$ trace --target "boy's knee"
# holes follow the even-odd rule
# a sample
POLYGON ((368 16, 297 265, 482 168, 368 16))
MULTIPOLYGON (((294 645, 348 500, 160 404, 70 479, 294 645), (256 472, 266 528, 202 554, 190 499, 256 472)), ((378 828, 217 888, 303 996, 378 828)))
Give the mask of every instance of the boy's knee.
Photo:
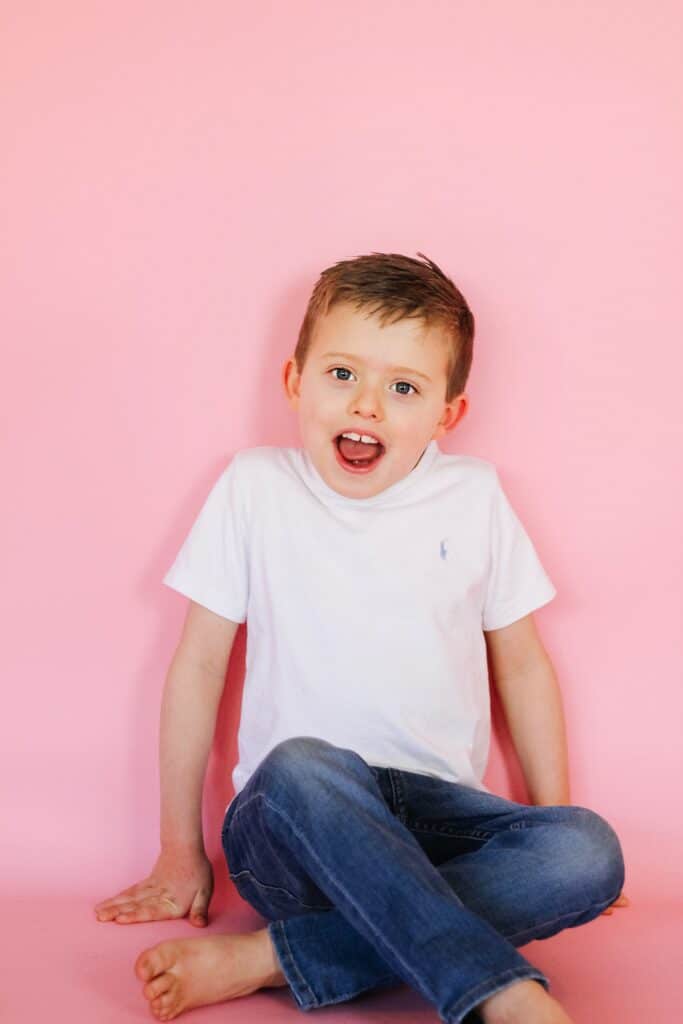
POLYGON ((296 768, 300 766, 310 766, 312 762, 327 757, 336 749, 334 745, 325 740, 318 737, 306 736, 294 736, 281 741, 275 745, 264 759, 263 763, 270 762, 275 762, 281 767, 289 767, 296 768))
POLYGON ((359 778, 370 772, 360 755, 318 737, 308 736, 296 736, 284 740, 275 745, 259 766, 259 788, 280 795, 284 792, 297 794, 302 799, 307 796, 314 798, 321 787, 330 793, 338 780, 345 776, 353 775, 359 778))
POLYGON ((568 834, 567 864, 575 866, 582 876, 583 884, 589 887, 596 903, 618 896, 624 884, 625 868, 621 843, 612 826, 596 812, 584 807, 572 807, 571 829, 568 834))
POLYGON ((286 779, 290 784, 301 782, 305 784, 315 781, 328 768, 333 770, 341 765, 347 755, 352 755, 352 751, 345 751, 322 738, 310 736, 295 736, 284 740, 275 745, 261 763, 259 770, 262 776, 280 780, 286 779))

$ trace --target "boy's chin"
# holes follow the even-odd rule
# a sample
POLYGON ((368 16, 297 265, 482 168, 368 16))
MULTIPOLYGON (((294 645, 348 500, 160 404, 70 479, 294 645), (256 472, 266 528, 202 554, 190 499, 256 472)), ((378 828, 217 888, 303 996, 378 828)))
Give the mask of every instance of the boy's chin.
POLYGON ((351 481, 350 485, 343 480, 329 480, 327 485, 338 494, 349 499, 358 499, 371 498, 385 490, 391 485, 391 483, 375 481, 371 482, 367 480, 359 482, 357 481, 351 481))

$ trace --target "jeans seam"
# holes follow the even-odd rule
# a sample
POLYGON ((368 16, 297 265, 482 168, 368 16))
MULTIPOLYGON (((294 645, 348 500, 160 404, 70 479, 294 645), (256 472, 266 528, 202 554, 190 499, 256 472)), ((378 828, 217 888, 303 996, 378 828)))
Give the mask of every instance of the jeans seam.
POLYGON ((231 825, 233 820, 239 813, 242 810, 252 802, 259 798, 263 798, 267 803, 267 799, 263 793, 257 791, 257 793, 248 798, 246 801, 240 803, 239 807, 237 807, 233 816, 231 820, 231 825))
POLYGON ((322 1003, 318 1001, 317 1006, 323 1006, 332 1005, 353 998, 366 991, 373 990, 379 986, 387 982, 402 983, 401 979, 393 973, 377 978, 369 985, 365 985, 360 988, 347 992, 341 995, 335 995, 334 999, 329 999, 322 1003))
POLYGON ((396 816, 401 823, 406 824, 405 804, 404 793, 402 782, 400 769, 392 769, 392 784, 394 787, 394 791, 396 802, 396 807, 397 811, 396 816))
MULTIPOLYGON (((532 965, 527 968, 523 967, 513 968, 506 971, 494 978, 490 978, 476 986, 472 991, 461 997, 445 1018, 451 1024, 458 1024, 463 1017, 453 1018, 451 1014, 461 1012, 465 1001, 479 996, 478 1003, 492 994, 516 978, 536 980, 549 987, 548 979, 532 965), (491 989, 491 985, 498 986, 491 989)), ((313 860, 323 872, 324 876, 333 889, 345 896, 360 918, 371 928, 371 923, 334 874, 327 869, 305 837, 286 812, 271 802, 263 792, 257 792, 242 806, 246 806, 258 797, 262 798, 264 804, 277 814, 307 850, 313 860)), ((501 932, 501 937, 516 944, 523 944, 536 938, 539 930, 557 925, 559 929, 564 926, 562 922, 574 920, 581 914, 604 909, 618 898, 620 889, 611 899, 590 903, 584 910, 566 914, 537 923, 532 927, 507 935, 501 932)), ((313 999, 318 998, 303 977, 295 961, 283 928, 277 933, 282 936, 282 943, 287 953, 288 959, 303 991, 310 993, 313 999)), ((404 978, 397 978, 394 972, 367 986, 357 989, 342 996, 336 995, 334 1001, 341 1002, 374 987, 384 981, 402 981, 404 978)), ((413 973, 410 967, 406 965, 385 937, 381 935, 382 942, 409 975, 413 978, 413 973)), ((389 772, 388 776, 397 810, 401 802, 396 791, 396 781, 389 772)), ((407 825, 410 831, 422 831, 418 827, 407 825)), ((233 814, 233 819, 242 808, 236 807, 233 814)), ((504 830, 498 829, 489 834, 496 834, 504 830)), ((311 1005, 324 1005, 317 1001, 311 1005)), ((468 1008, 474 1009, 477 1003, 468 1008)))
POLYGON ((465 1016, 482 1002, 484 998, 488 998, 507 985, 507 983, 518 979, 527 978, 544 982, 549 986, 549 980, 538 970, 531 965, 527 968, 521 967, 508 969, 495 977, 479 984, 459 999, 444 1015, 449 1024, 460 1024, 465 1016))
MULTIPOLYGON (((287 814, 269 801, 263 794, 259 794, 269 808, 284 820, 291 830, 307 849, 312 857, 327 875, 325 867, 320 861, 315 852, 310 846, 306 839, 296 828, 287 814)), ((409 965, 405 964, 399 955, 382 935, 382 940, 413 981, 413 985, 420 991, 422 990, 419 978, 415 976, 409 965)), ((330 875, 331 884, 339 890, 351 904, 360 918, 367 924, 371 932, 373 926, 343 887, 330 875)))
POLYGON ((388 778, 390 783, 392 795, 392 802, 393 804, 392 813, 398 817, 399 805, 397 797, 397 793, 393 769, 387 769, 388 778))
MULTIPOLYGON (((273 922, 273 928, 277 930, 283 944, 288 964, 292 969, 296 976, 297 982, 308 995, 310 1002, 306 1004, 307 1008, 320 1005, 319 1000, 304 978, 292 953, 286 934, 283 921, 273 922)), ((305 1005, 301 1003, 302 1007, 305 1005)))
POLYGON ((474 839, 482 842, 487 842, 496 833, 488 831, 483 835, 483 830, 471 829, 452 829, 448 826, 431 826, 414 822, 406 819, 405 823, 411 832, 424 833, 424 834, 441 836, 445 838, 461 838, 474 839))

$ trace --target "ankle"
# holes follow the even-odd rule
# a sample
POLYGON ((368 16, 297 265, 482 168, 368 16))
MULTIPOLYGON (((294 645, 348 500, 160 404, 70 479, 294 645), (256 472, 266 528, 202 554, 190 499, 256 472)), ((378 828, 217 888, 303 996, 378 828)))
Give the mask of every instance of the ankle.
POLYGON ((258 933, 262 940, 266 978, 264 987, 281 987, 287 985, 287 981, 283 972, 269 932, 266 928, 258 933))
POLYGON ((557 1001, 550 995, 539 981, 526 978, 513 983, 482 1002, 476 1009, 486 1024, 572 1024, 572 1020, 557 1001))
POLYGON ((523 1019, 524 1014, 539 994, 537 989, 541 988, 538 982, 531 979, 520 979, 493 994, 478 1005, 476 1009, 484 1024, 515 1024, 523 1019))

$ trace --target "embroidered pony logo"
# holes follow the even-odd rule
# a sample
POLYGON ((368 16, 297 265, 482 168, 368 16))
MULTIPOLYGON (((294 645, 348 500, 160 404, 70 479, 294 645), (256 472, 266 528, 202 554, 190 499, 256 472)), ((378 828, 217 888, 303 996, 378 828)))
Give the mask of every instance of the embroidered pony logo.
POLYGON ((447 547, 448 539, 447 537, 440 540, 440 556, 442 560, 446 560, 447 556, 447 547))

